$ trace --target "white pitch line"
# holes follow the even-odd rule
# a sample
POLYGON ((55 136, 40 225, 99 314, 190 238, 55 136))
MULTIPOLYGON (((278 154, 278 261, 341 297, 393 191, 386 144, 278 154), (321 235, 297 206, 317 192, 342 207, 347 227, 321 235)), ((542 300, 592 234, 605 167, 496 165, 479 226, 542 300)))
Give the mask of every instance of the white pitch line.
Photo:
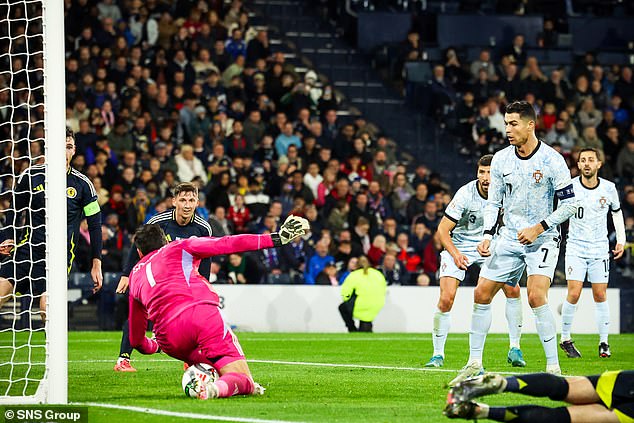
MULTIPOLYGON (((306 366, 329 367, 356 368, 386 370, 418 371, 423 372, 443 372, 454 373, 459 371, 461 369, 449 369, 435 368, 413 367, 386 366, 376 365, 353 364, 333 363, 303 362, 271 360, 264 360, 250 359, 249 362, 256 363, 288 365, 306 366)), ((501 374, 508 374, 513 375, 522 373, 516 372, 494 372, 501 374)))
MULTIPOLYGON (((272 364, 298 366, 304 366, 344 368, 357 368, 383 370, 413 371, 420 372, 433 372, 456 373, 461 369, 433 368, 394 366, 371 365, 359 364, 335 363, 311 362, 305 362, 253 359, 246 360, 251 363, 272 364)), ((94 360, 69 360, 68 363, 110 363, 115 360, 94 360)), ((176 359, 145 359, 139 363, 154 362, 172 362, 176 359)), ((496 371, 495 373, 512 375, 523 374, 522 372, 496 371)))
MULTIPOLYGON (((245 338, 240 341, 244 343, 251 342, 269 341, 292 342, 346 342, 395 341, 422 341, 427 342, 431 335, 427 334, 421 334, 421 336, 399 337, 377 337, 359 338, 355 337, 346 339, 344 336, 340 337, 331 337, 327 338, 321 337, 284 338, 274 337, 269 337, 249 338, 248 335, 241 334, 237 333, 245 338)), ((108 339, 96 339, 92 340, 86 339, 69 339, 68 343, 114 343, 119 341, 119 339, 114 340, 108 339)), ((451 338, 467 338, 470 334, 465 333, 463 334, 451 334, 451 338)))
POLYGON ((192 413, 177 412, 159 409, 121 405, 105 403, 82 402, 72 404, 79 405, 129 411, 147 414, 192 419, 201 420, 224 421, 233 422, 256 423, 300 423, 298 422, 287 421, 281 420, 272 420, 253 418, 222 416, 192 413))

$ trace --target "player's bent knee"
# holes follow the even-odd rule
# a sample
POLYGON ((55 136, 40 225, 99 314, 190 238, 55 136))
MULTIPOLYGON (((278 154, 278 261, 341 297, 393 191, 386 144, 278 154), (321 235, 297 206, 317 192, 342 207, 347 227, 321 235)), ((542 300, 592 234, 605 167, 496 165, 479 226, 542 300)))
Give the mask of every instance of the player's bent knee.
POLYGON ((577 304, 578 300, 579 302, 581 292, 579 291, 570 291, 570 289, 567 295, 567 301, 571 304, 577 304))
POLYGON ((474 290, 474 302, 478 304, 489 304, 492 300, 493 296, 489 289, 482 289, 481 290, 479 286, 474 290))
POLYGON ((441 296, 438 303, 438 308, 441 312, 445 313, 451 311, 454 301, 454 297, 452 296, 446 295, 448 296, 441 296))
POLYGON ((529 292, 528 295, 528 302, 531 308, 536 308, 545 305, 547 302, 547 297, 541 292, 529 292))
POLYGON ((520 298, 521 294, 521 290, 519 284, 518 284, 514 286, 504 285, 503 289, 504 293, 507 298, 520 298))

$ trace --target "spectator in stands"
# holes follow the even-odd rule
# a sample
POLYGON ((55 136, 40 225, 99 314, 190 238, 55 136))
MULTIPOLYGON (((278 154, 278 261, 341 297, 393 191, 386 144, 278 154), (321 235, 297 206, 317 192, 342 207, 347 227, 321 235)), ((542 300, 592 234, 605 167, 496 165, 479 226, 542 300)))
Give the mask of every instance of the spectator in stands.
POLYGON ((431 284, 437 284, 438 280, 436 276, 440 266, 440 254, 443 249, 440 239, 436 232, 431 239, 426 245, 422 254, 423 260, 423 269, 424 275, 428 277, 429 281, 424 280, 427 278, 418 278, 417 283, 420 286, 427 286, 431 284))
POLYGON ((581 106, 577 114, 581 128, 592 127, 596 128, 602 120, 602 113, 595 108, 593 97, 589 96, 582 99, 581 106))
POLYGON ((385 236, 378 234, 373 238, 372 245, 368 251, 367 256, 373 266, 379 266, 382 262, 387 250, 387 244, 385 236))
POLYGON ((421 256, 416 253, 409 243, 409 237, 407 233, 402 232, 398 234, 396 243, 398 250, 397 258, 404 266, 407 271, 410 275, 418 273, 422 264, 422 260, 421 256))
POLYGON ((554 21, 551 19, 544 19, 543 26, 543 30, 538 34, 537 39, 537 43, 539 47, 546 48, 552 48, 558 46, 558 35, 555 29, 554 21))
POLYGON ((371 226, 369 220, 364 217, 359 217, 353 227, 351 234, 351 243, 354 249, 360 250, 363 254, 367 254, 371 246, 370 235, 369 237, 371 226))
POLYGON ((512 56, 516 63, 522 64, 526 62, 527 54, 525 48, 525 38, 523 34, 518 34, 514 36, 512 43, 502 54, 506 56, 512 56))
POLYGON ((262 277, 264 275, 264 271, 257 259, 252 256, 251 253, 245 253, 243 254, 231 254, 226 264, 226 270, 228 277, 228 282, 232 284, 257 284, 261 283, 262 277))
POLYGON ((567 81, 563 77, 563 72, 559 69, 553 69, 551 72, 549 81, 544 84, 542 93, 543 95, 544 101, 554 103, 558 110, 564 109, 567 99, 572 95, 571 89, 567 81))
POLYGON ((616 167, 617 173, 623 180, 631 180, 634 176, 634 137, 629 136, 627 140, 625 147, 621 149, 617 159, 616 167))
POLYGON ((240 194, 236 194, 234 198, 234 204, 230 206, 227 214, 227 218, 232 222, 236 234, 247 233, 247 226, 249 222, 251 217, 249 209, 246 206, 244 202, 244 197, 240 194))
POLYGON ((592 127, 593 126, 588 126, 583 129, 582 136, 578 141, 577 146, 581 148, 593 148, 597 150, 603 151, 603 143, 597 135, 596 128, 592 127))
POLYGON ((231 32, 231 37, 225 43, 225 50, 235 61, 238 56, 246 56, 247 52, 245 40, 244 42, 243 38, 243 34, 241 28, 234 28, 231 32))
POLYGON ((477 80, 480 78, 479 74, 481 69, 485 70, 487 80, 493 82, 497 80, 498 78, 495 71, 495 66, 491 60, 490 53, 488 49, 483 49, 480 53, 478 59, 471 63, 470 67, 470 71, 472 79, 477 80))
POLYGON ((248 65, 254 65, 257 59, 268 59, 271 55, 271 50, 269 44, 268 33, 266 29, 262 29, 257 32, 257 36, 249 41, 246 52, 247 60, 248 65))
POLYGON ((569 99, 573 101, 576 106, 580 106, 584 99, 591 96, 591 93, 588 79, 585 75, 581 75, 576 78, 574 88, 569 99))
POLYGON ((608 95, 602 84, 600 80, 595 79, 591 81, 590 91, 591 91, 592 98, 597 109, 602 110, 606 108, 608 104, 608 95))
POLYGON ((544 84, 549 80, 544 74, 539 66, 537 58, 535 56, 531 56, 526 59, 526 64, 520 73, 520 79, 522 80, 525 90, 533 94, 538 98, 543 97, 544 84))
MULTIPOLYGON (((248 117, 244 122, 243 127, 243 134, 246 140, 249 145, 254 146, 258 144, 263 138, 266 132, 266 124, 262 120, 262 114, 258 109, 254 109, 249 112, 248 117)), ((273 159, 272 155, 271 157, 268 157, 269 161, 273 159)))
POLYGON ((555 124, 551 129, 546 135, 544 141, 551 146, 558 145, 564 153, 569 153, 576 143, 576 139, 572 138, 566 130, 566 124, 562 119, 558 119, 555 124))
POLYGON ((324 137, 321 146, 323 147, 327 147, 331 149, 334 147, 334 143, 339 133, 339 127, 337 123, 337 114, 335 109, 328 109, 324 114, 323 129, 323 133, 324 137))
POLYGON ((407 273, 404 268, 402 264, 398 261, 395 255, 391 253, 384 255, 382 263, 378 268, 382 273, 386 279, 387 285, 407 285, 409 281, 407 273))
POLYGON ((454 108, 456 96, 455 90, 448 79, 445 78, 445 70, 443 65, 438 64, 433 67, 433 75, 431 83, 432 101, 432 106, 434 110, 438 111, 441 115, 445 115, 449 112, 449 108, 454 108))
POLYGON ((630 121, 630 114, 626 108, 622 107, 622 97, 618 94, 614 94, 611 98, 607 106, 607 110, 612 112, 614 119, 615 124, 621 127, 627 126, 630 121))
POLYGON ((211 220, 215 223, 211 228, 220 227, 225 235, 229 235, 234 234, 234 230, 232 222, 226 218, 226 212, 225 207, 219 206, 215 208, 214 213, 210 215, 208 220, 211 226, 211 220))
POLYGON ((480 69, 476 79, 472 85, 471 88, 474 94, 475 98, 478 103, 484 104, 488 98, 492 97, 497 89, 497 84, 489 79, 488 75, 485 69, 480 69))
POLYGON ((178 169, 178 177, 180 181, 189 182, 193 180, 197 177, 201 178, 203 184, 207 184, 207 174, 201 161, 194 154, 194 148, 190 145, 183 145, 179 154, 175 158, 178 169))
MULTIPOLYGON (((423 219, 419 218, 415 222, 412 226, 412 233, 410 236, 410 240, 409 244, 418 255, 422 257, 425 248, 429 242, 432 236, 432 232, 429 228, 425 223, 423 219)), ((427 203, 433 203, 432 201, 427 203)))
POLYGON ((316 285, 322 285, 339 286, 339 283, 337 275, 337 268, 335 262, 329 262, 321 273, 317 276, 316 281, 316 285))
POLYGON ((389 196, 392 209, 395 217, 400 223, 404 223, 408 222, 407 215, 407 207, 410 200, 415 193, 414 190, 407 180, 407 177, 402 173, 397 173, 394 177, 394 184, 392 188, 392 191, 389 196))
POLYGON ((412 222, 415 217, 423 213, 425 209, 425 205, 427 201, 428 193, 428 186, 424 183, 419 183, 416 187, 414 196, 412 196, 407 204, 406 215, 406 222, 412 222))
POLYGON ((328 254, 328 245, 324 240, 320 240, 315 247, 315 253, 310 258, 304 270, 304 279, 306 284, 313 285, 315 284, 317 275, 325 268, 328 263, 334 262, 334 258, 328 254))
POLYGON ((629 66, 623 66, 621 70, 620 78, 616 81, 614 89, 614 93, 620 96, 623 100, 624 104, 628 106, 630 109, 634 109, 634 82, 632 76, 632 68, 629 66))
POLYGON ((603 149, 605 156, 605 164, 612 169, 615 169, 617 160, 618 154, 622 146, 622 143, 618 128, 615 126, 610 126, 607 130, 605 135, 602 139, 603 143, 603 149))
POLYGON ((456 90, 464 90, 470 78, 469 74, 463 67, 454 48, 448 48, 445 53, 446 60, 444 64, 446 78, 456 90))
POLYGON ((517 63, 510 61, 504 66, 502 75, 501 75, 497 85, 500 91, 503 92, 506 99, 520 98, 525 90, 524 89, 524 85, 520 78, 517 63))
POLYGON ((293 145, 297 147, 297 148, 301 148, 302 144, 300 138, 294 134, 293 129, 293 124, 290 122, 286 122, 283 127, 282 132, 278 136, 275 141, 275 147, 278 157, 284 156, 287 154, 289 145, 293 145))

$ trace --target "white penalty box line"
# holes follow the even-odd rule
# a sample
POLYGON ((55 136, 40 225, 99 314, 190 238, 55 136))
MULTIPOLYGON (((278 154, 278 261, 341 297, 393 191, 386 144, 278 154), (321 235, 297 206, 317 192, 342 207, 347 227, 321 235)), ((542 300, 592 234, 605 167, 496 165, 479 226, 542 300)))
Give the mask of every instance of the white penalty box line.
POLYGON ((220 416, 204 414, 183 412, 178 412, 160 409, 133 406, 129 406, 106 403, 85 402, 72 403, 75 405, 103 408, 147 414, 188 419, 193 420, 223 421, 230 422, 253 423, 301 423, 296 421, 275 420, 242 417, 224 416, 220 416))

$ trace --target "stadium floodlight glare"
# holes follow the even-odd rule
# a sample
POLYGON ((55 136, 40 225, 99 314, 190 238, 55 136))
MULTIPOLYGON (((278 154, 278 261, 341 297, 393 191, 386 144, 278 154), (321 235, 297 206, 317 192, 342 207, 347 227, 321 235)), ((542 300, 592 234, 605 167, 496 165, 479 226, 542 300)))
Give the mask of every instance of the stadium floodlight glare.
MULTIPOLYGON (((48 295, 46 324, 41 324, 39 312, 39 296, 17 295, 0 309, 0 404, 67 403, 67 288, 65 127, 64 22, 64 2, 60 0, 5 0, 0 3, 0 107, 2 113, 0 125, 0 212, 13 212, 17 216, 43 212, 28 206, 25 211, 5 209, 14 203, 17 193, 33 199, 36 191, 44 190, 45 202, 45 284, 48 295), (35 163, 44 166, 45 183, 26 192, 16 192, 16 183, 24 170, 35 163)), ((35 246, 25 232, 29 234, 42 227, 34 227, 30 219, 15 219, 4 224, 12 227, 14 240, 19 244, 21 234, 25 251, 33 252, 35 246)), ((19 261, 15 259, 1 264, 33 268, 34 260, 19 261)), ((27 276, 24 282, 33 286, 35 277, 27 276)))

